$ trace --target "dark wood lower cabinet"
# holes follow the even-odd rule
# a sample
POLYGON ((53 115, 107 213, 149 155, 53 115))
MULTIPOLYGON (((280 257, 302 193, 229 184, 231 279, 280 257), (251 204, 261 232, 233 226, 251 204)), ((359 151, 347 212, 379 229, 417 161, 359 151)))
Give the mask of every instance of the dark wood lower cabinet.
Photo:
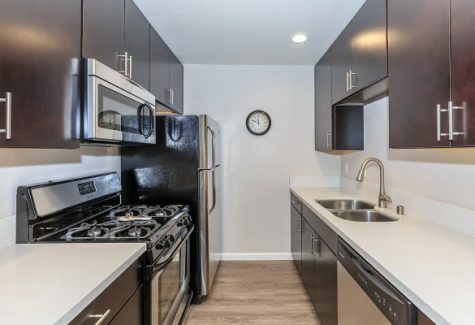
POLYGON ((144 303, 143 296, 144 294, 143 287, 140 287, 121 310, 119 312, 110 323, 112 325, 139 325, 143 324, 143 314, 144 316, 143 307, 143 301, 144 303))
POLYGON ((338 321, 337 314, 338 314, 337 305, 337 260, 336 256, 321 238, 318 238, 314 245, 315 247, 315 260, 314 289, 311 296, 312 300, 315 305, 319 318, 321 324, 328 325, 337 325, 338 321))
POLYGON ((301 270, 302 252, 302 240, 301 236, 302 222, 302 217, 296 209, 292 205, 291 210, 291 253, 297 269, 300 273, 301 270))
POLYGON ((143 271, 141 259, 139 259, 125 271, 74 319, 70 324, 75 325, 92 325, 97 323, 102 318, 101 324, 115 324, 142 325, 143 303, 143 291, 142 287, 143 279, 143 271))
POLYGON ((306 206, 302 205, 302 215, 293 205, 291 209, 292 229, 292 252, 294 260, 299 270, 302 281, 317 312, 321 325, 334 325, 338 324, 337 309, 337 259, 335 254, 331 248, 336 245, 337 235, 327 226, 322 225, 323 222, 317 216, 312 214, 306 206), (320 232, 314 229, 319 227, 320 232), (296 232, 297 228, 301 232, 296 232), (296 223, 300 220, 300 224, 296 223))

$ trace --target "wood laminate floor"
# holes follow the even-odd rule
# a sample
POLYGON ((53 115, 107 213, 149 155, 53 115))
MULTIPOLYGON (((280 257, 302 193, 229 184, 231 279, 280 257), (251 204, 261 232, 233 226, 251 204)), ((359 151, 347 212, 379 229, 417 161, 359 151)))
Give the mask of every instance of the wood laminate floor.
POLYGON ((318 318, 310 300, 307 295, 292 261, 274 261, 242 262, 227 261, 222 262, 213 286, 211 294, 205 302, 200 305, 192 305, 188 311, 186 325, 225 325, 229 324, 282 325, 296 324, 307 325, 319 325, 318 318))

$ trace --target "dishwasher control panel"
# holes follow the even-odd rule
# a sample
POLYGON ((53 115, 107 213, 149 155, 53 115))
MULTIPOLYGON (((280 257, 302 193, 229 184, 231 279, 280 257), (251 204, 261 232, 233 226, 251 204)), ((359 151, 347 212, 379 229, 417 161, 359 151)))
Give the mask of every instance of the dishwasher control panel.
POLYGON ((338 243, 338 260, 373 302, 378 308, 392 324, 403 325, 409 325, 416 324, 416 310, 413 304, 406 298, 369 264, 348 245, 340 239, 338 243))

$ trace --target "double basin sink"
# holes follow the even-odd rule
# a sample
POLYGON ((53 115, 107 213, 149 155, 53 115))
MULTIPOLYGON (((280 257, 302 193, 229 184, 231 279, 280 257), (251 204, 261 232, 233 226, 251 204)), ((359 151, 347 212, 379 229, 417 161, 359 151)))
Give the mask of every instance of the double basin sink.
POLYGON ((382 213, 375 210, 375 205, 362 201, 356 200, 340 199, 338 200, 314 200, 319 204, 328 210, 337 217, 345 220, 357 222, 390 222, 398 220, 394 218, 382 213))

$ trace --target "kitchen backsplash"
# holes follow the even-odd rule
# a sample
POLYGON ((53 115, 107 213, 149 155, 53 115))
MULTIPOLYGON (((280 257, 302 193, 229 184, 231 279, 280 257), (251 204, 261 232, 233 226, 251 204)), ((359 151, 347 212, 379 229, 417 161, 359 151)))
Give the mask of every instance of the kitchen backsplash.
POLYGON ((48 181, 112 171, 120 171, 120 158, 119 149, 114 147, 84 147, 74 150, 28 149, 0 149, 0 178, 2 185, 0 188, 0 196, 1 200, 0 209, 0 248, 11 244, 15 242, 15 229, 16 225, 15 221, 16 189, 18 186, 48 181))

